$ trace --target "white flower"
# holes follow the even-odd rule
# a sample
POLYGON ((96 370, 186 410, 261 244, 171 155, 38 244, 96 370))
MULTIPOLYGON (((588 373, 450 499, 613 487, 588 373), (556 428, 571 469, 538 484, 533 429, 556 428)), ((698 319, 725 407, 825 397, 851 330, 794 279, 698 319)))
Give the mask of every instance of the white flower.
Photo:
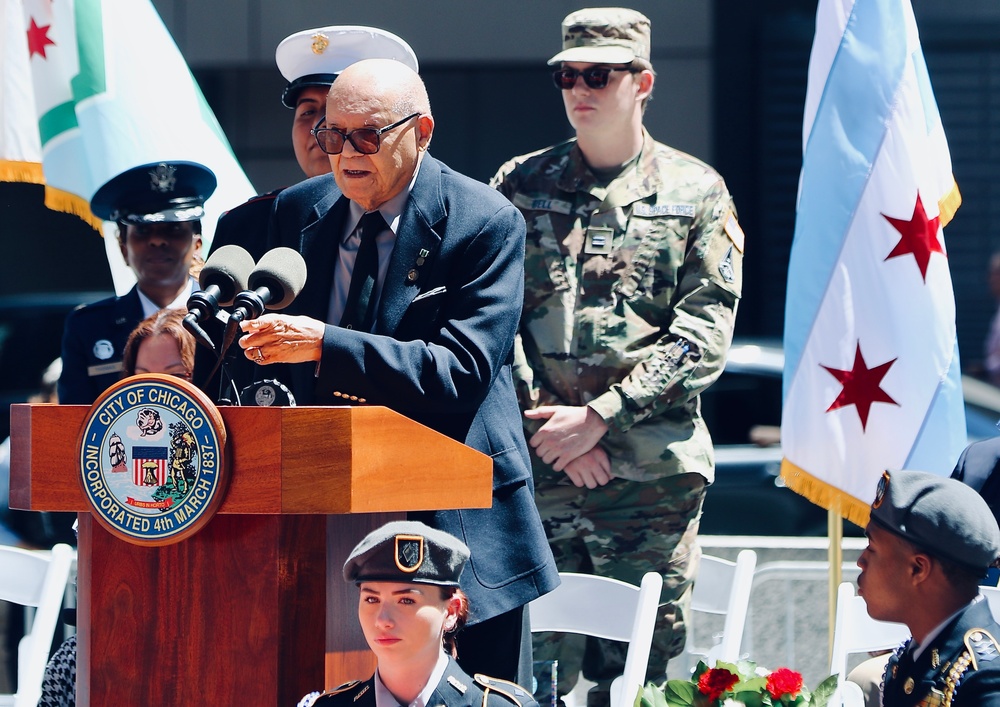
POLYGON ((736 700, 732 698, 727 698, 723 703, 722 707, 745 707, 745 703, 741 701, 736 700))

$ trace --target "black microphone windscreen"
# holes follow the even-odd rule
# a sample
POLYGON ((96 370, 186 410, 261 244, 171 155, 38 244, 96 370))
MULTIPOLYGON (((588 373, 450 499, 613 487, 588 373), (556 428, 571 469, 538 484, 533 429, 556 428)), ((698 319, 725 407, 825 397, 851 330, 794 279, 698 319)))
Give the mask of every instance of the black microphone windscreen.
POLYGON ((263 255, 256 267, 249 275, 249 289, 256 289, 262 286, 268 287, 272 293, 272 299, 267 305, 268 310, 279 310, 289 305, 300 293, 306 281, 307 269, 305 261, 296 250, 285 247, 279 247, 269 251, 263 255))
POLYGON ((255 266, 252 256, 242 247, 235 245, 225 245, 212 252, 202 269, 199 278, 199 284, 204 291, 211 285, 217 286, 221 292, 218 297, 219 305, 228 306, 232 304, 237 293, 247 289, 250 275, 255 266))

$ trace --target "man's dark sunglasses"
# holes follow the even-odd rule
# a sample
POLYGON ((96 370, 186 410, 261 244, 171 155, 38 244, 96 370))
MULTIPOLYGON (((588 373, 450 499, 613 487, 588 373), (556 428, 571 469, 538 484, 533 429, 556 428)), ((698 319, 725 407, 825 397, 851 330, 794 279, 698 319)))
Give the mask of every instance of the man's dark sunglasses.
POLYGON ((402 125, 421 113, 416 112, 390 125, 378 129, 370 128, 360 128, 346 133, 335 128, 320 127, 323 121, 310 131, 315 138, 319 146, 325 153, 333 155, 341 154, 346 141, 350 141, 356 151, 362 154, 376 154, 380 148, 380 135, 402 125))
POLYGON ((562 68, 554 71, 552 75, 555 85, 562 90, 571 90, 574 86, 578 77, 582 77, 586 85, 592 89, 604 89, 608 84, 612 71, 626 71, 635 74, 637 70, 627 67, 591 67, 583 70, 579 70, 571 68, 562 68))

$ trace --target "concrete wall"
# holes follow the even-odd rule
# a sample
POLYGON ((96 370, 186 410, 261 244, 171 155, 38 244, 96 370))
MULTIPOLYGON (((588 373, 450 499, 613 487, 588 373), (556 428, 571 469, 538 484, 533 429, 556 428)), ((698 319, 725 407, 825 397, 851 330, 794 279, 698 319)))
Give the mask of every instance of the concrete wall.
MULTIPOLYGON (((462 2, 455 0, 390 0, 374 3, 310 0, 279 2, 273 0, 153 0, 198 79, 256 188, 265 191, 298 179, 289 144, 290 112, 279 104, 283 82, 273 62, 274 48, 285 36, 301 29, 331 24, 374 25, 396 33, 411 44, 419 58, 439 127, 432 151, 454 167, 486 180, 506 158, 545 146, 570 135, 558 91, 551 85, 545 61, 560 49, 562 18, 582 4, 564 1, 462 2)), ((713 4, 702 0, 645 0, 630 4, 652 19, 653 63, 659 75, 655 96, 647 114, 647 125, 656 138, 711 161, 712 72, 711 59, 713 4)))

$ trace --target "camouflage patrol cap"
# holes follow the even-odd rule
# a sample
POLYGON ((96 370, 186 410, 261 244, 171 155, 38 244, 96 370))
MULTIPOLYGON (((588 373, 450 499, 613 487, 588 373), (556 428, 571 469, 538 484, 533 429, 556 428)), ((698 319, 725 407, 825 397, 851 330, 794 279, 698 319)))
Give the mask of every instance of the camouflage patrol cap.
POLYGON ((932 555, 961 564, 976 572, 984 572, 1000 555, 1000 529, 987 503, 975 490, 956 480, 918 471, 885 471, 879 483, 870 514, 871 521, 899 536, 932 555))
POLYGON ((630 9, 612 8, 589 8, 576 11, 568 15, 563 21, 563 50, 549 60, 549 65, 565 62, 624 64, 632 62, 636 58, 650 60, 650 20, 641 13, 630 9))
POLYGON ((358 584, 365 582, 399 582, 429 584, 459 587, 459 577, 470 555, 468 547, 454 536, 416 521, 395 521, 387 524, 370 533, 352 551, 343 568, 343 574, 346 581, 358 584))

